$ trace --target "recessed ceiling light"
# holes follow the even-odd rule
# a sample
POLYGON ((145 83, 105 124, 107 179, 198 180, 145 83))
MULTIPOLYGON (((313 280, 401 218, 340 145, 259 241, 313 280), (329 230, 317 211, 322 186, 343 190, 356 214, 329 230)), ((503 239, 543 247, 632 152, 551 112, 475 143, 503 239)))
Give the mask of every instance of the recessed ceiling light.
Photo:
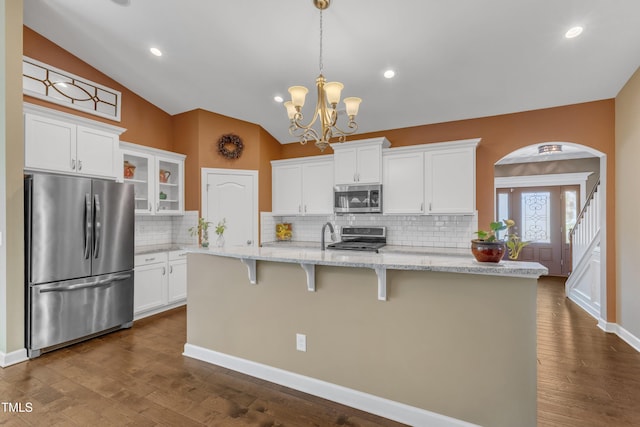
POLYGON ((390 69, 388 70, 386 70, 383 74, 385 78, 390 79, 394 77, 396 73, 395 72, 394 70, 390 69))
POLYGON ((129 6, 131 2, 130 0, 111 0, 115 3, 121 6, 129 6))
POLYGON ((283 102, 283 98, 281 96, 277 95, 275 97, 274 95, 274 100, 279 103, 282 103, 283 102))
POLYGON ((583 27, 579 26, 576 26, 571 28, 565 33, 565 37, 568 38, 574 38, 580 35, 583 31, 583 27))
POLYGON ((159 57, 162 56, 162 52, 157 48, 154 47, 150 48, 150 52, 154 55, 159 57))

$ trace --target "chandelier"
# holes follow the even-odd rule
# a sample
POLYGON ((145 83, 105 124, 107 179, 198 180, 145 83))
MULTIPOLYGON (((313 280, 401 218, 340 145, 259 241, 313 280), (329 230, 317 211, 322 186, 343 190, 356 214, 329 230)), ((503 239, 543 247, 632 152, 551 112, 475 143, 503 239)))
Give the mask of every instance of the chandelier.
POLYGON ((347 136, 357 131, 357 125, 354 119, 358 112, 361 99, 354 97, 345 98, 344 102, 348 119, 347 130, 343 130, 337 126, 338 113, 337 106, 340 101, 340 97, 344 84, 337 82, 327 82, 323 75, 322 46, 323 26, 322 11, 330 6, 330 0, 313 0, 314 5, 320 10, 320 50, 319 61, 320 75, 316 78, 317 98, 315 111, 311 120, 307 125, 302 124, 303 117, 302 110, 308 90, 305 86, 292 86, 288 90, 291 95, 291 101, 284 102, 290 121, 289 133, 298 139, 302 145, 313 139, 317 147, 322 151, 328 146, 331 138, 337 137, 339 142, 344 142, 347 136), (318 120, 320 124, 320 131, 312 127, 318 120))

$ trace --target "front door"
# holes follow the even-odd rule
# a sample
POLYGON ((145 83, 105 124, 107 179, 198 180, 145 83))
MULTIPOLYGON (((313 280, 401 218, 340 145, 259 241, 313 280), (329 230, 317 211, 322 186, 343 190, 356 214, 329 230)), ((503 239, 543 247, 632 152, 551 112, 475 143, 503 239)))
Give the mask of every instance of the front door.
POLYGON ((212 224, 209 229, 209 239, 213 247, 216 243, 215 226, 224 219, 227 227, 224 233, 225 246, 255 246, 258 242, 258 221, 257 172, 248 170, 203 169, 202 178, 203 191, 202 216, 212 224))
POLYGON ((548 268, 549 275, 560 276, 567 276, 571 268, 571 254, 568 236, 570 229, 575 223, 579 201, 579 186, 551 186, 547 187, 511 188, 497 189, 497 205, 498 219, 505 219, 510 218, 516 221, 516 226, 510 231, 517 233, 523 241, 532 242, 522 250, 519 260, 538 262, 548 268))

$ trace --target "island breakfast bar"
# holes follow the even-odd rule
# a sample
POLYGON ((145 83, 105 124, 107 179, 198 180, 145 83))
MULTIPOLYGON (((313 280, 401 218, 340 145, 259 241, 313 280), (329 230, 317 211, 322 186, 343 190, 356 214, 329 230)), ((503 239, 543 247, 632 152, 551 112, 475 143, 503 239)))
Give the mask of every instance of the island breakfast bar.
POLYGON ((408 424, 442 426, 457 425, 536 426, 536 278, 548 272, 540 264, 504 261, 499 264, 479 264, 471 257, 459 256, 329 251, 303 248, 232 248, 191 249, 188 255, 187 340, 184 354, 408 424))

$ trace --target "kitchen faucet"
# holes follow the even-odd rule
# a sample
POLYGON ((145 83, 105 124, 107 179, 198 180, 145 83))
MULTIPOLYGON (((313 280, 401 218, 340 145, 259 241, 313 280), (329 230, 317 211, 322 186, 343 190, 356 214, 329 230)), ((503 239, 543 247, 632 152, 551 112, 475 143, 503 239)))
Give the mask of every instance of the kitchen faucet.
POLYGON ((331 233, 331 237, 330 235, 332 241, 336 241, 336 235, 334 229, 334 228, 330 222, 326 222, 322 227, 321 234, 321 250, 324 251, 325 249, 325 232, 326 226, 329 226, 329 229, 331 233))

